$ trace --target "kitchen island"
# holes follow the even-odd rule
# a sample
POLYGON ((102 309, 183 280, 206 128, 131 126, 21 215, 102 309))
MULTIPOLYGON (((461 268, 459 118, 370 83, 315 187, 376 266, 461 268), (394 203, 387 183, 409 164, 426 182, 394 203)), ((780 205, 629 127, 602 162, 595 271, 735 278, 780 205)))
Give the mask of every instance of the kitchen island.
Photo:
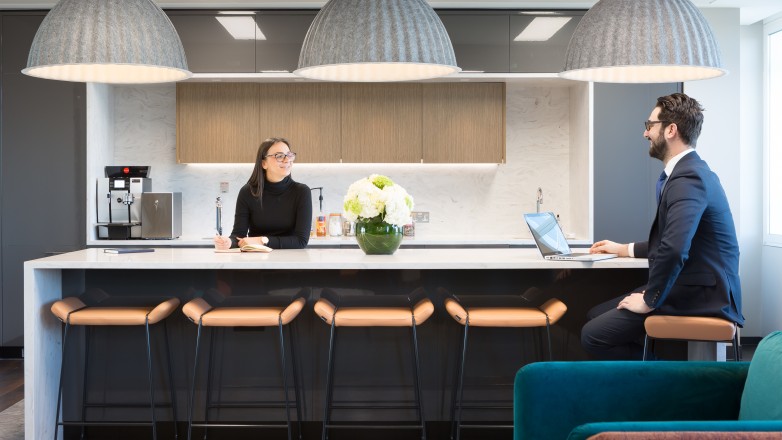
MULTIPOLYGON (((112 296, 178 296, 183 303, 197 296, 217 296, 226 297, 256 294, 282 294, 307 289, 311 290, 310 303, 297 321, 303 380, 306 404, 305 421, 320 421, 325 347, 328 329, 311 311, 311 304, 324 287, 352 294, 395 295, 407 294, 417 286, 427 289, 437 307, 433 319, 423 324, 419 336, 423 352, 424 401, 428 420, 447 420, 456 338, 460 327, 446 315, 434 293, 439 286, 459 295, 496 296, 536 293, 530 302, 541 302, 553 295, 561 299, 570 307, 566 316, 557 326, 555 358, 582 359, 577 335, 586 309, 642 283, 646 276, 647 260, 619 258, 596 262, 544 261, 536 249, 401 249, 391 256, 368 256, 358 249, 332 249, 276 250, 271 253, 217 253, 207 248, 193 249, 169 247, 147 253, 109 254, 95 248, 25 262, 25 430, 27 439, 47 438, 53 435, 58 375, 61 359, 61 324, 49 311, 51 304, 64 296, 79 295, 86 291, 101 290, 112 296)), ((169 330, 174 358, 175 386, 180 404, 178 419, 184 420, 188 372, 191 367, 195 327, 178 311, 173 314, 173 329, 169 330)), ((501 335, 492 339, 509 344, 499 349, 524 352, 524 363, 535 359, 538 350, 524 346, 517 341, 529 339, 501 335)), ((122 345, 124 335, 115 333, 107 346, 122 345)), ((482 341, 477 335, 471 348, 478 350, 482 341)), ((247 338, 249 333, 237 333, 235 339, 247 338)), ((368 344, 360 336, 353 344, 368 344)), ((510 366, 516 369, 522 362, 516 360, 510 366)), ((479 366, 473 368, 473 374, 482 374, 479 366)), ((404 349, 386 351, 406 353, 404 349)))

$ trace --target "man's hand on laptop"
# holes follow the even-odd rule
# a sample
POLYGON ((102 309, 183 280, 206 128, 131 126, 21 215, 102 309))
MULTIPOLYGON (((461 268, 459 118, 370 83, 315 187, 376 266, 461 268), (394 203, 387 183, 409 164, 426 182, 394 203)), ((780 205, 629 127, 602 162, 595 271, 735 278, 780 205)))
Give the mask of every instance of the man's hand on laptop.
POLYGON ((593 244, 590 249, 590 253, 597 254, 601 253, 616 254, 620 257, 629 257, 628 244, 622 244, 607 240, 601 240, 593 244))

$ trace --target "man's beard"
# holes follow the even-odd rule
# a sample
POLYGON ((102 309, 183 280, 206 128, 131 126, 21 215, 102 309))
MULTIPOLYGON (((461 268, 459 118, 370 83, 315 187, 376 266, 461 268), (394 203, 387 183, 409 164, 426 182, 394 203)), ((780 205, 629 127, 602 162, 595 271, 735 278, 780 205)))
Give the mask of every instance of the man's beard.
POLYGON ((663 161, 668 151, 668 147, 667 142, 664 136, 660 135, 656 140, 651 140, 651 144, 649 152, 650 157, 663 161))

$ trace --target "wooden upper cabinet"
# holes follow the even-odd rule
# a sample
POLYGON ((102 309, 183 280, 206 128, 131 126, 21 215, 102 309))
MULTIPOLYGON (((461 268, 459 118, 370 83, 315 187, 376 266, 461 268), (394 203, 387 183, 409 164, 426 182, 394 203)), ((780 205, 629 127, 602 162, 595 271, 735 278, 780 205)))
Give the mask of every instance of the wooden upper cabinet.
POLYGON ((505 158, 505 83, 438 83, 423 85, 423 163, 503 163, 505 158))
POLYGON ((263 139, 271 137, 284 137, 290 141, 292 150, 297 153, 296 162, 313 163, 338 163, 340 159, 340 85, 332 83, 309 83, 305 84, 287 83, 267 84, 259 84, 260 100, 260 109, 258 122, 259 132, 263 139))
POLYGON ((268 137, 285 137, 291 142, 292 150, 297 153, 297 162, 312 163, 501 163, 505 161, 505 83, 386 83, 382 84, 344 83, 178 83, 177 88, 177 159, 179 163, 254 163, 258 145, 268 137))
POLYGON ((258 126, 259 114, 259 85, 252 83, 225 83, 215 84, 193 83, 177 83, 177 121, 176 125, 177 141, 177 163, 251 163, 255 161, 255 157, 260 141, 258 126))
POLYGON ((421 84, 362 84, 342 84, 342 161, 348 163, 420 163, 422 156, 422 125, 421 84))

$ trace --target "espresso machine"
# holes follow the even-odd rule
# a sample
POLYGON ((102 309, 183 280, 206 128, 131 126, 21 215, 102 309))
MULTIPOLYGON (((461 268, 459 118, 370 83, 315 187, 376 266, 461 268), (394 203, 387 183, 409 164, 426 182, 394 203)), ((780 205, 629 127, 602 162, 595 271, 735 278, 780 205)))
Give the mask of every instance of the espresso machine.
POLYGON ((97 238, 104 239, 121 240, 142 238, 141 219, 141 200, 144 193, 151 191, 150 166, 105 166, 105 178, 98 179, 96 193, 97 223, 97 238))

